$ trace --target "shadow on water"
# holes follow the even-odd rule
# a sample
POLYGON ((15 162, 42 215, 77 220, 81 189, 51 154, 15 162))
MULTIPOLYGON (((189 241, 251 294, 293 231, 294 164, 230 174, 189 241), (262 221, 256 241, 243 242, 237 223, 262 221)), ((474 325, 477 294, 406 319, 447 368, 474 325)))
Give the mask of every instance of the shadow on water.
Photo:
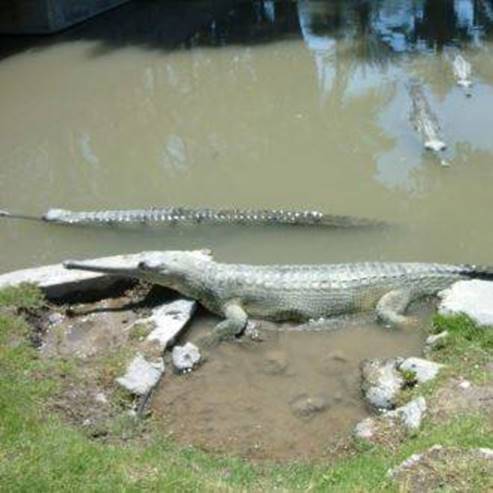
POLYGON ((27 49, 46 47, 56 43, 84 40, 97 41, 101 44, 92 52, 96 56, 125 46, 136 46, 152 49, 168 50, 201 46, 218 47, 235 44, 250 45, 302 37, 309 48, 322 52, 330 49, 330 38, 352 38, 361 40, 355 53, 362 58, 375 61, 400 52, 439 50, 450 45, 477 45, 491 36, 493 23, 493 0, 373 0, 364 1, 354 0, 306 0, 290 1, 258 0, 254 1, 216 0, 169 1, 165 0, 135 0, 74 27, 62 33, 49 36, 0 36, 0 59, 27 49))

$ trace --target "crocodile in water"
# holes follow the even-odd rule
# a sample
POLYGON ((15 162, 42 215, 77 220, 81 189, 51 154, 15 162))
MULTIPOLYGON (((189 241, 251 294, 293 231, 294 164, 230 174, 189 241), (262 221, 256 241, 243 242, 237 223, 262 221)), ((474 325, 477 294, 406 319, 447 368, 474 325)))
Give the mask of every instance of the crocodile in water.
POLYGON ((448 162, 439 154, 446 150, 446 145, 442 138, 440 125, 436 116, 433 112, 427 100, 422 86, 416 82, 412 82, 409 87, 409 91, 412 102, 412 107, 410 117, 412 123, 416 130, 422 137, 424 141, 424 148, 433 152, 438 158, 443 166, 447 166, 448 162))
POLYGON ((70 225, 114 225, 137 224, 162 225, 211 224, 273 225, 279 224, 283 225, 320 226, 336 228, 371 227, 384 226, 386 222, 370 219, 339 215, 331 215, 313 210, 296 210, 298 211, 263 209, 259 210, 239 209, 225 209, 168 207, 166 208, 157 208, 130 210, 111 210, 80 212, 61 209, 50 209, 41 217, 32 216, 0 210, 0 217, 20 219, 40 220, 51 223, 70 225))
POLYGON ((463 88, 467 97, 471 97, 472 79, 471 81, 472 71, 471 65, 460 53, 455 55, 452 61, 452 66, 457 85, 463 88))

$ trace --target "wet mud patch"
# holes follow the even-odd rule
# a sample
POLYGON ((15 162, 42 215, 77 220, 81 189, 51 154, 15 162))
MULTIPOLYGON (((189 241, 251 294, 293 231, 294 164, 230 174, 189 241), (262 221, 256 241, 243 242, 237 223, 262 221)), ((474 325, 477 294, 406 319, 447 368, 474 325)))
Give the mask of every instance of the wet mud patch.
MULTIPOLYGON (((331 455, 336 447, 347 439, 356 423, 370 414, 361 397, 359 364, 364 358, 419 355, 423 349, 424 332, 415 328, 387 329, 366 317, 342 322, 343 326, 333 325, 332 330, 303 332, 273 330, 275 325, 261 322, 262 342, 252 342, 245 338, 222 344, 208 352, 206 362, 193 373, 182 375, 167 373, 155 393, 151 405, 153 414, 160 426, 178 442, 185 445, 194 445, 210 452, 228 453, 256 460, 306 460, 331 455)), ((212 329, 217 319, 203 315, 192 324, 186 336, 192 342, 204 332, 212 329)))
POLYGON ((136 321, 150 312, 158 301, 163 302, 162 291, 143 285, 138 285, 113 297, 75 304, 49 303, 44 306, 31 326, 34 333, 42 335, 38 350, 40 356, 45 362, 49 371, 56 375, 58 384, 49 401, 49 407, 57 412, 65 420, 81 429, 91 438, 107 441, 124 441, 131 438, 146 439, 146 421, 138 418, 133 411, 137 403, 134 397, 120 388, 115 382, 116 378, 124 374, 127 366, 134 356, 144 337, 136 321))

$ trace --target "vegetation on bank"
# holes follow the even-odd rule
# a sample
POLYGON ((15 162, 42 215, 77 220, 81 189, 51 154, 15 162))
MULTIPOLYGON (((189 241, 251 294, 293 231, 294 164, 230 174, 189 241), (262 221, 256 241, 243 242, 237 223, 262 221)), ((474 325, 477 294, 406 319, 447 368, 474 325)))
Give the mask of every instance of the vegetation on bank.
MULTIPOLYGON (((60 358, 42 359, 32 341, 32 328, 26 320, 33 311, 42 309, 45 304, 38 290, 28 286, 0 292, 0 490, 9 492, 62 491, 106 492, 117 491, 255 491, 288 490, 353 492, 372 491, 399 491, 399 487, 390 481, 387 472, 414 453, 422 451, 436 444, 465 448, 493 446, 491 423, 481 414, 451 416, 441 423, 432 423, 426 419, 420 432, 392 448, 381 445, 370 445, 349 441, 339 455, 327 463, 254 464, 242 459, 214 456, 193 448, 179 446, 160 433, 150 418, 145 422, 147 440, 134 438, 104 443, 88 436, 54 411, 49 402, 64 384, 67 373, 75 371, 69 360, 60 358)), ((480 329, 462 316, 451 319, 435 317, 433 331, 449 330, 450 336, 444 345, 433 353, 433 359, 448 364, 447 369, 439 382, 423 389, 429 393, 446 378, 457 375, 473 379, 477 383, 491 383, 491 373, 485 372, 485 364, 491 363, 493 352, 493 331, 480 329)), ((471 491, 486 491, 493 487, 490 479, 479 466, 464 472, 471 491)), ((463 490, 464 478, 453 470, 446 491, 463 490)), ((132 426, 131 417, 124 426, 132 426)), ((115 434, 121 428, 115 424, 115 434)))

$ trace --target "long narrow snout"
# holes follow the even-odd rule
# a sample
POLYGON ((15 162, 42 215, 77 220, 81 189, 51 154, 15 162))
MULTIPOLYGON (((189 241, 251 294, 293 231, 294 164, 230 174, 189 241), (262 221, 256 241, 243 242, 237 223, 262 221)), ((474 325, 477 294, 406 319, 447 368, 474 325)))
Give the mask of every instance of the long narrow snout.
POLYGON ((139 267, 141 262, 135 264, 135 266, 126 267, 114 266, 99 264, 93 261, 82 261, 68 260, 63 263, 64 268, 68 269, 81 270, 101 273, 118 276, 131 277, 141 277, 141 271, 139 267))
POLYGON ((18 213, 2 209, 1 211, 0 209, 0 217, 11 219, 15 219, 28 220, 42 222, 44 221, 42 217, 33 216, 31 215, 18 213))

